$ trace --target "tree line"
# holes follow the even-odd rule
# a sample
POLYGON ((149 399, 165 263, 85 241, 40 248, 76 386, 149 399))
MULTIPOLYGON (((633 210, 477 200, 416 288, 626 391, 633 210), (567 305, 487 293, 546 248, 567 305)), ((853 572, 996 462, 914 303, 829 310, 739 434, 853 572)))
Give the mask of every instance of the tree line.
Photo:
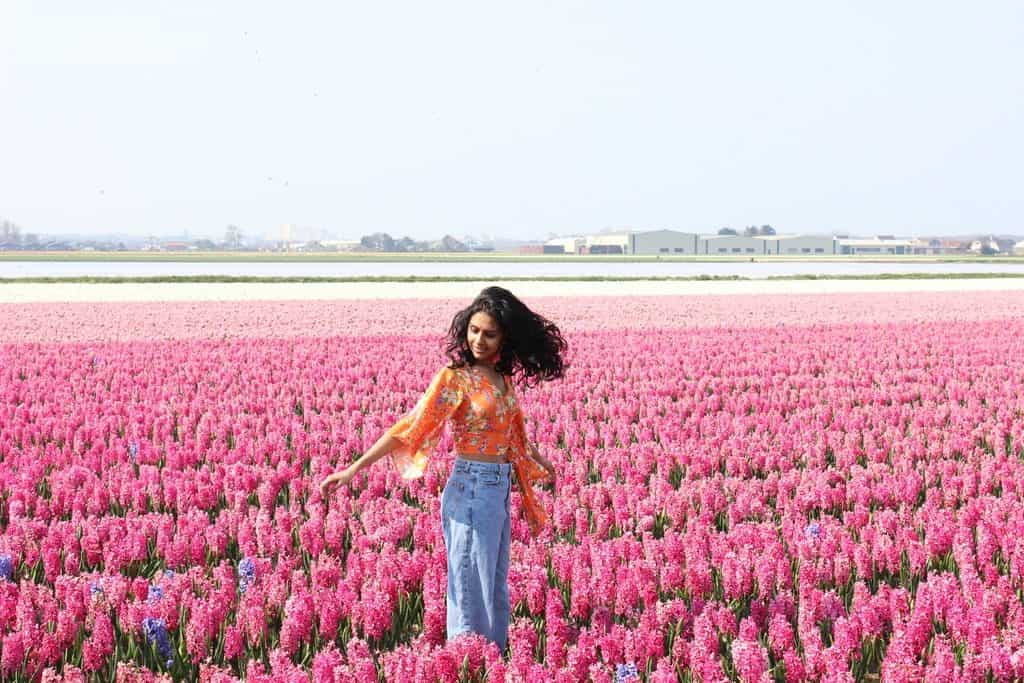
MULTIPOLYGON (((759 227, 755 225, 745 227, 741 235, 746 237, 763 236, 772 236, 776 235, 775 229, 770 225, 763 225, 759 227)), ((718 231, 718 235, 733 236, 738 236, 741 234, 737 230, 730 227, 723 227, 718 231)))
POLYGON ((466 245, 450 235, 445 235, 441 240, 433 241, 418 241, 406 236, 396 240, 387 233, 379 232, 364 236, 360 240, 360 246, 366 251, 391 252, 465 252, 470 250, 466 245))

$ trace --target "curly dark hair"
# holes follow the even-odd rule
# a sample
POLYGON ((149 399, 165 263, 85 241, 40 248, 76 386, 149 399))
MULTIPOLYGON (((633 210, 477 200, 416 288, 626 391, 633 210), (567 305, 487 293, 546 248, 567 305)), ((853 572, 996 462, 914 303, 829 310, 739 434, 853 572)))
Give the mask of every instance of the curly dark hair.
POLYGON ((557 326, 542 316, 532 311, 508 290, 495 286, 484 288, 470 305, 456 314, 448 331, 446 352, 450 360, 450 367, 455 368, 475 364, 475 359, 466 340, 470 317, 479 312, 485 312, 494 319, 502 333, 502 343, 495 369, 501 374, 512 377, 517 382, 529 385, 545 380, 557 379, 564 376, 566 366, 563 357, 567 345, 557 326))

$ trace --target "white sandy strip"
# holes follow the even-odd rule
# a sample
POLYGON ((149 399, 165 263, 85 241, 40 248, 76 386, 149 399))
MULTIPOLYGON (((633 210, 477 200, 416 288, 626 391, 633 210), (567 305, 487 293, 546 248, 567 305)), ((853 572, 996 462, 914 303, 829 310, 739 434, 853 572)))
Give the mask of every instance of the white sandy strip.
POLYGON ((651 280, 616 281, 484 281, 407 283, 391 282, 328 283, 224 283, 0 284, 0 303, 75 302, 217 301, 369 299, 418 299, 471 298, 485 286, 499 284, 524 297, 627 296, 672 296, 738 294, 787 294, 945 291, 952 292, 1024 290, 1024 278, 994 278, 986 279, 850 280, 655 281, 651 280))

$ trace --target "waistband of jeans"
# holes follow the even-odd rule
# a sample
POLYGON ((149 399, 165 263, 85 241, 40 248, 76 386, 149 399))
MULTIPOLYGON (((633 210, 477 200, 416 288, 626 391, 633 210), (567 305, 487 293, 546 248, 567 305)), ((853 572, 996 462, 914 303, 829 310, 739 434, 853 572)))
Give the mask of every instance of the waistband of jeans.
POLYGON ((512 469, 511 463, 493 463, 471 460, 456 456, 454 463, 453 471, 467 474, 478 473, 496 473, 503 476, 510 476, 512 469))

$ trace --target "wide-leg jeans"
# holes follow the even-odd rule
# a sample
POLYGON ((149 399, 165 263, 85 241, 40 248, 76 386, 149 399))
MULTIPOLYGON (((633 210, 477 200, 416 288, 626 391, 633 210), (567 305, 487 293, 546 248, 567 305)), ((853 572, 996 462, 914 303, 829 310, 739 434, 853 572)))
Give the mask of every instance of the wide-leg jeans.
POLYGON ((456 458, 441 500, 442 529, 447 555, 447 638, 452 639, 461 633, 472 632, 485 636, 503 652, 506 646, 510 614, 508 583, 511 525, 510 518, 511 463, 489 463, 456 458))

